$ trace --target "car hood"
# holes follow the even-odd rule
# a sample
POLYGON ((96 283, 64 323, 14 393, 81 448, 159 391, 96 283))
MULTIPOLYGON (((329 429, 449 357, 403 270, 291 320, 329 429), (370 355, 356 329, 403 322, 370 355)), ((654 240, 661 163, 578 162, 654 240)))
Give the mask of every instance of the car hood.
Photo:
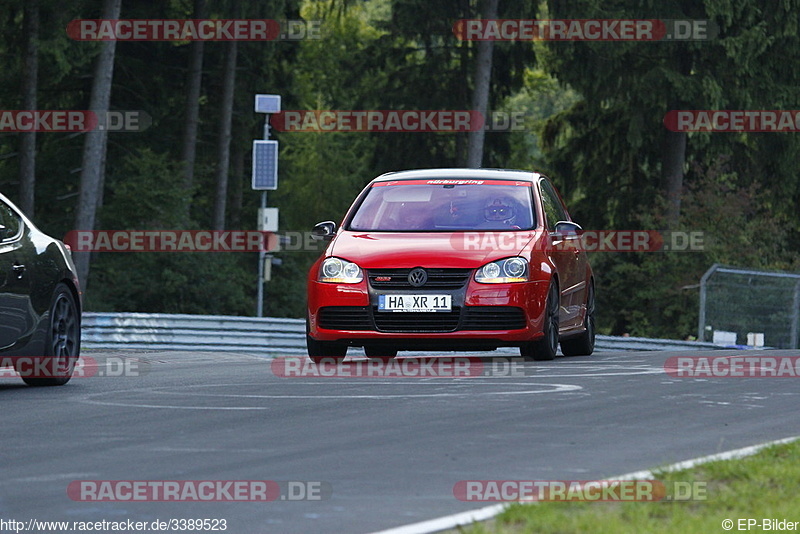
POLYGON ((363 268, 410 268, 423 265, 427 267, 450 268, 477 268, 490 261, 519 254, 524 244, 537 236, 537 231, 531 230, 515 232, 424 233, 360 232, 343 231, 339 233, 329 247, 326 254, 355 262, 363 268), (500 247, 493 246, 500 238, 500 234, 506 234, 500 247))

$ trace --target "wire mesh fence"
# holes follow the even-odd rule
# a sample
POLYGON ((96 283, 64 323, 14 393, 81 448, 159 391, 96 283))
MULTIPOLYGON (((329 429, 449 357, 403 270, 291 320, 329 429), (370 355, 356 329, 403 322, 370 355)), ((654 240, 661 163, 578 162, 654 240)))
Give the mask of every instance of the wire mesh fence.
POLYGON ((798 348, 800 328, 800 274, 739 269, 715 264, 703 276, 700 283, 700 307, 698 333, 698 340, 731 345, 743 345, 793 349, 798 348))

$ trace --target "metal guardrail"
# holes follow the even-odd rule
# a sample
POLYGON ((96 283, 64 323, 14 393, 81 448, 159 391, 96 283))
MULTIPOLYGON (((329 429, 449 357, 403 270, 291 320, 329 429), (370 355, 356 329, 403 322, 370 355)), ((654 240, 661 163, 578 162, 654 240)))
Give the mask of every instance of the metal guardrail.
MULTIPOLYGON (((176 350, 264 353, 305 353, 305 323, 303 319, 171 314, 121 313, 103 313, 85 312, 82 318, 82 347, 93 349, 113 349, 176 350)), ((630 337, 597 336, 595 347, 599 350, 702 350, 743 347, 722 347, 711 343, 630 337)))
POLYGON ((595 349, 605 350, 645 351, 648 350, 654 351, 676 350, 704 350, 737 349, 748 348, 739 346, 722 346, 707 342, 686 341, 635 337, 609 336, 596 335, 595 349))
POLYGON ((176 350, 245 352, 305 352, 305 325, 303 319, 265 318, 201 315, 128 313, 100 313, 86 312, 82 318, 82 348, 117 349, 176 350))

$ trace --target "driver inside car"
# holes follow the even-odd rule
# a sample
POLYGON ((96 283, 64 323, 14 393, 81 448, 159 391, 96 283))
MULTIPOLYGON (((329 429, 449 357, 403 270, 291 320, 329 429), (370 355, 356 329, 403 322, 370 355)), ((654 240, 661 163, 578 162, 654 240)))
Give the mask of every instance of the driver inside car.
POLYGON ((508 197, 490 199, 486 204, 483 211, 483 216, 485 223, 480 226, 486 228, 501 229, 507 228, 514 229, 521 229, 516 223, 517 216, 519 211, 516 201, 508 197))

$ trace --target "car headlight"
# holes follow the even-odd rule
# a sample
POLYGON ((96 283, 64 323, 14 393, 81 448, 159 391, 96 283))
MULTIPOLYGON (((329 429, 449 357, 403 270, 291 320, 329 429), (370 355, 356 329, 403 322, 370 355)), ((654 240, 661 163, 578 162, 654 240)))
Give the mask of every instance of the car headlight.
POLYGON ((354 284, 363 281, 363 273, 357 264, 335 257, 331 257, 324 260, 321 265, 318 278, 319 282, 354 284))
POLYGON ((528 281, 528 263, 526 259, 521 257, 513 257, 491 262, 479 268, 475 275, 475 281, 482 283, 499 283, 522 282, 528 281))

